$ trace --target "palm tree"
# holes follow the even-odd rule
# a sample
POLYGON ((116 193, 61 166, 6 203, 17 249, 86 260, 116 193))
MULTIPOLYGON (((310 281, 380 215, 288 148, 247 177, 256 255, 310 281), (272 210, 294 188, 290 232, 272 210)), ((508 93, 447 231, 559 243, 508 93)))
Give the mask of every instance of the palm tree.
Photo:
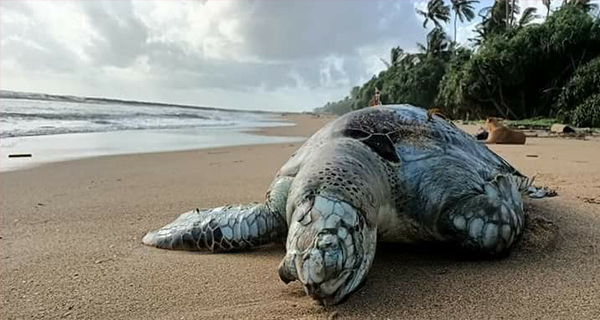
POLYGON ((512 9, 511 12, 514 12, 508 17, 507 18, 508 23, 507 30, 510 26, 514 26, 515 24, 515 19, 519 12, 519 7, 516 3, 516 0, 512 0, 510 7, 512 9))
POLYGON ((517 14, 516 13, 513 6, 511 11, 511 7, 508 0, 496 0, 492 6, 483 8, 479 13, 482 18, 482 24, 486 26, 487 29, 492 29, 489 31, 498 31, 502 28, 504 29, 508 27, 511 15, 517 14))
POLYGON ((392 48, 390 52, 390 63, 393 65, 395 65, 401 61, 403 57, 404 53, 403 49, 402 49, 399 47, 394 47, 396 48, 392 48))
POLYGON ((456 43, 457 31, 457 18, 460 19, 461 23, 467 20, 469 23, 475 16, 474 9, 473 5, 480 2, 477 0, 451 0, 451 5, 454 12, 454 37, 453 42, 456 43))
POLYGON ((483 19, 476 27, 476 31, 479 35, 477 42, 481 43, 484 40, 490 35, 501 33, 508 28, 509 16, 507 11, 512 11, 512 13, 516 14, 513 6, 511 10, 510 5, 508 0, 496 0, 492 6, 485 7, 479 11, 478 15, 483 19))
POLYGON ((434 55, 437 55, 445 51, 447 51, 450 46, 448 36, 441 27, 435 27, 427 36, 427 41, 426 45, 420 44, 422 43, 417 43, 417 45, 423 53, 434 55))
POLYGON ((476 44, 481 44, 489 35, 502 33, 512 28, 520 28, 530 23, 537 18, 536 9, 532 7, 526 8, 518 21, 515 20, 521 10, 514 0, 496 0, 492 6, 483 8, 478 14, 482 18, 482 22, 477 26, 475 32, 479 35, 474 40, 476 44))
POLYGON ((546 19, 547 19, 550 13, 551 1, 552 0, 542 0, 543 5, 547 8, 547 10, 546 19))
POLYGON ((381 58, 380 59, 386 66, 389 70, 389 68, 398 64, 406 57, 406 54, 401 47, 395 47, 390 50, 390 60, 389 62, 381 58))
POLYGON ((426 28, 429 21, 432 21, 436 27, 441 27, 440 21, 447 23, 450 19, 450 7, 444 4, 443 0, 429 0, 427 6, 427 10, 426 12, 419 9, 416 9, 417 14, 422 15, 425 19, 423 23, 423 27, 426 28))
POLYGON ((537 12, 537 8, 531 7, 527 7, 523 12, 519 20, 518 25, 517 27, 520 28, 530 23, 538 17, 539 16, 535 13, 537 12))

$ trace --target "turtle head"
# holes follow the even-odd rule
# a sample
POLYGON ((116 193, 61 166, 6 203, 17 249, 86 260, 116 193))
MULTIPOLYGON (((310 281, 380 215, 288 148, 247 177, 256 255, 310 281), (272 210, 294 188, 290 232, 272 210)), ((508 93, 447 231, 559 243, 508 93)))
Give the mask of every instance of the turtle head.
POLYGON ((376 240, 376 227, 368 225, 366 220, 361 212, 347 202, 337 200, 320 194, 314 200, 305 202, 298 206, 294 212, 287 239, 287 253, 279 267, 279 275, 284 282, 299 280, 303 285, 306 293, 325 305, 334 305, 356 289, 364 281, 372 263, 375 254, 376 240))

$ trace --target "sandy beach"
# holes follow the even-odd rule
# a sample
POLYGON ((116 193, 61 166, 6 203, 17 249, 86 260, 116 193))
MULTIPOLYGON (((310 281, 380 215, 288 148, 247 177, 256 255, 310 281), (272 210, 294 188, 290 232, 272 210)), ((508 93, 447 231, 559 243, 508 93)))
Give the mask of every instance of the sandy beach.
MULTIPOLYGON (((303 293, 298 282, 286 286, 277 276, 277 267, 284 254, 283 245, 272 245, 245 253, 215 254, 166 251, 143 246, 140 239, 149 230, 162 226, 189 209, 263 200, 267 187, 280 167, 301 143, 243 146, 193 151, 111 156, 48 164, 37 168, 0 173, 0 318, 5 319, 216 319, 224 318, 285 319, 574 319, 600 319, 600 138, 588 138, 584 140, 557 138, 529 138, 525 146, 491 146, 494 150, 527 175, 537 174, 536 185, 557 189, 558 197, 525 201, 528 218, 527 233, 518 248, 507 259, 480 261, 458 256, 445 249, 384 244, 380 246, 367 283, 343 304, 328 308, 320 306, 303 293)), ((286 118, 299 124, 293 127, 259 129, 260 134, 283 136, 308 136, 332 118, 293 115, 286 118)))

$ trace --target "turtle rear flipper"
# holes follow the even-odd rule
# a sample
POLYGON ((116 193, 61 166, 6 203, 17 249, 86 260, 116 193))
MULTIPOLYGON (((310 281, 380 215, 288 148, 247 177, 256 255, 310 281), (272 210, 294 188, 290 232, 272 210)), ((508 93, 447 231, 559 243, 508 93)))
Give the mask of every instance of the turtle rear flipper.
POLYGON ((485 255, 500 256, 507 254, 516 241, 521 238, 524 228, 524 219, 521 190, 528 183, 524 177, 499 174, 492 180, 483 185, 483 193, 470 196, 458 202, 456 206, 450 210, 450 214, 443 221, 445 230, 453 235, 454 240, 459 242, 462 247, 471 251, 485 255))
POLYGON ((280 215, 272 213, 267 205, 255 203, 256 204, 229 206, 201 210, 197 209, 183 214, 174 221, 159 229, 149 232, 143 237, 142 242, 147 245, 165 249, 195 251, 203 251, 220 252, 254 247, 274 242, 285 238, 286 226, 280 215))

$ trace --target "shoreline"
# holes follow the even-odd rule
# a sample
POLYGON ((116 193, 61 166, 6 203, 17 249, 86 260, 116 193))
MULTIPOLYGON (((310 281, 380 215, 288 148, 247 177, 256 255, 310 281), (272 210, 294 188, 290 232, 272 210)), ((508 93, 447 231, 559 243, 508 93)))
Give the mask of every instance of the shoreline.
MULTIPOLYGON (((585 199, 600 199, 600 167, 595 159, 600 159, 600 140, 532 139, 525 145, 492 145, 493 149, 525 174, 538 174, 536 185, 557 189, 559 197, 526 201, 528 228, 521 245, 507 258, 495 260, 471 260, 462 258, 443 248, 380 244, 367 283, 342 304, 327 308, 318 305, 305 295, 299 283, 283 284, 276 272, 285 250, 282 244, 267 246, 247 252, 212 254, 160 250, 142 245, 141 238, 148 231, 164 225, 182 213, 194 208, 261 201, 274 175, 301 143, 259 145, 158 153, 109 156, 56 163, 24 170, 0 173, 0 313, 4 319, 43 318, 88 319, 173 319, 223 318, 266 319, 327 319, 436 318, 459 319, 482 318, 569 318, 588 319, 597 318, 600 307, 600 246, 600 206, 585 199)), ((313 133, 328 119, 308 117, 288 134, 313 133)), ((281 128, 267 128, 266 134, 280 134, 281 128)))
MULTIPOLYGON (((301 123, 320 118, 312 115, 289 114, 281 115, 278 120, 283 125, 235 129, 223 128, 200 129, 196 128, 183 129, 143 130, 130 130, 103 132, 81 133, 73 133, 61 135, 46 135, 30 137, 15 137, 10 139, 28 138, 25 148, 21 145, 21 150, 11 150, 7 152, 3 147, 1 154, 0 172, 9 172, 29 169, 56 163, 82 160, 101 157, 176 152, 225 148, 239 146, 248 146, 268 144, 283 144, 304 141, 308 135, 301 123), (154 144, 140 147, 125 143, 129 139, 136 143, 150 138, 155 140, 154 144), (8 154, 33 154, 28 158, 8 158, 8 154), (96 142, 96 147, 86 149, 88 141, 96 142), (167 146, 174 140, 178 145, 174 147, 167 146), (43 149, 50 144, 53 150, 43 149), (297 122, 301 122, 300 129, 292 127, 298 127, 297 122), (74 146, 80 149, 73 151, 74 146)), ((332 119, 327 116, 321 119, 332 119)), ((3 144, 7 142, 4 138, 3 144)))

